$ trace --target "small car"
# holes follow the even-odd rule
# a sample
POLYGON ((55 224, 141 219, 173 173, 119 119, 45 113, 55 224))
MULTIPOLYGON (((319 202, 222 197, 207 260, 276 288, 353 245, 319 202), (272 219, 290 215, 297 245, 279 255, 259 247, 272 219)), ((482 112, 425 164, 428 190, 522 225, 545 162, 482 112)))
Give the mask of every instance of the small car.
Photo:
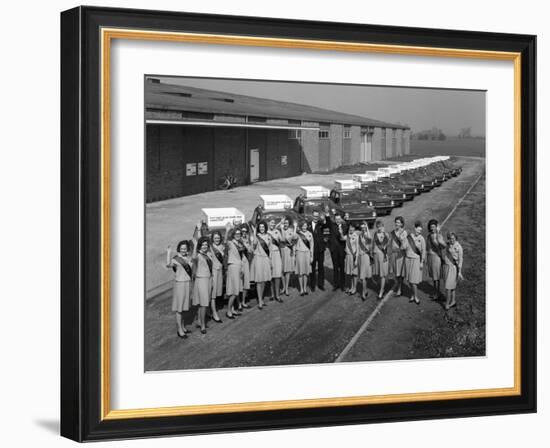
POLYGON ((376 209, 365 202, 362 192, 356 189, 350 190, 341 190, 333 189, 330 193, 330 198, 344 213, 344 217, 349 221, 359 225, 362 221, 366 221, 371 227, 377 217, 378 213, 376 209))
POLYGON ((299 195, 295 200, 293 210, 298 214, 309 220, 311 220, 314 211, 318 211, 320 213, 326 213, 327 209, 331 216, 338 212, 343 217, 345 213, 344 209, 335 203, 328 197, 316 198, 308 198, 303 195, 299 195))
POLYGON ((404 201, 408 198, 411 199, 414 195, 408 195, 401 189, 399 189, 388 183, 384 184, 376 182, 366 182, 362 184, 361 190, 368 195, 376 195, 376 194, 389 197, 391 201, 393 201, 395 207, 399 207, 403 205, 404 201))
POLYGON ((287 208, 271 210, 272 209, 266 210, 264 209, 263 205, 259 204, 254 210, 251 218, 249 221, 249 225, 256 227, 258 223, 262 220, 268 221, 271 219, 275 219, 277 223, 284 217, 289 217, 293 221, 299 220, 300 216, 291 208, 287 208))
POLYGON ((421 193, 416 185, 409 184, 403 181, 398 178, 394 179, 390 178, 380 178, 374 182, 384 187, 390 187, 399 190, 403 191, 405 195, 405 201, 408 201, 414 199, 414 196, 418 195, 421 193))

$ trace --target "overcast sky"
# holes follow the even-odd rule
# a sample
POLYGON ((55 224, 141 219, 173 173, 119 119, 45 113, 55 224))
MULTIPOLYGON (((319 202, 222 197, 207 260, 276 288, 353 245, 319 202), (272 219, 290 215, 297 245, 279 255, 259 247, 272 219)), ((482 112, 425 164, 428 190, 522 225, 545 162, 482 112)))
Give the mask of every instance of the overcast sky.
POLYGON ((438 127, 447 135, 456 135, 463 128, 471 127, 472 135, 485 136, 485 92, 460 90, 427 89, 396 87, 362 86, 277 82, 190 78, 172 78, 162 77, 162 82, 166 82, 228 92, 311 105, 393 123, 407 124, 415 132, 438 127))

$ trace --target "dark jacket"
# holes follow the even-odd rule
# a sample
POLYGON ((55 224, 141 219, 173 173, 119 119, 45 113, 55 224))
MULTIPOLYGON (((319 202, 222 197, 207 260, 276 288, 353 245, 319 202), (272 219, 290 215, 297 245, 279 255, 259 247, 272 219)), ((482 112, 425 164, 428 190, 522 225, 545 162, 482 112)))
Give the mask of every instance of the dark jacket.
MULTIPOLYGON (((330 248, 336 248, 338 247, 345 248, 345 240, 342 238, 338 229, 338 225, 328 215, 326 218, 326 224, 330 231, 329 242, 330 248)), ((345 236, 347 233, 347 225, 343 220, 342 225, 342 232, 345 236)))
POLYGON ((323 222, 319 220, 315 227, 315 231, 313 228, 313 221, 310 221, 309 225, 311 233, 312 233, 314 242, 314 253, 322 252, 326 249, 326 245, 329 241, 329 235, 330 231, 328 228, 327 223, 323 222))

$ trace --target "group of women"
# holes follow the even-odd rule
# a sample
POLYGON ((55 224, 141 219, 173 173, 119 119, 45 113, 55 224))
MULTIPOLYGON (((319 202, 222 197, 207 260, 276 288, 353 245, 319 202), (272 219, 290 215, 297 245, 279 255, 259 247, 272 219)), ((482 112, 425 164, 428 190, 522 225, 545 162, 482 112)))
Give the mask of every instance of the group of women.
POLYGON ((358 280, 362 282, 362 299, 366 300, 368 279, 379 277, 379 300, 384 296, 386 280, 391 274, 396 280, 392 290, 398 297, 402 294, 401 290, 404 280, 410 285, 411 293, 410 302, 420 303, 418 296, 418 284, 422 282, 424 264, 434 285, 433 300, 439 300, 441 296, 440 286, 442 282, 446 293, 446 310, 456 306, 456 297, 455 292, 458 280, 462 279, 463 250, 454 232, 447 233, 445 241, 442 235, 438 221, 432 218, 428 223, 428 234, 426 240, 422 235, 422 223, 418 221, 414 223, 414 230, 409 233, 404 229, 405 221, 403 217, 399 216, 394 219, 394 228, 390 233, 386 232, 384 225, 381 220, 376 221, 374 234, 372 236, 366 222, 362 223, 359 231, 352 222, 348 226, 346 235, 341 235, 346 244, 345 272, 348 277, 350 286, 346 291, 350 294, 355 294, 358 280))
POLYGON ((209 236, 201 235, 202 222, 197 225, 192 240, 179 241, 174 256, 170 245, 167 249, 166 258, 166 267, 174 271, 174 280, 172 309, 176 314, 177 335, 184 339, 189 332, 182 318, 182 313, 190 309, 191 304, 199 307, 198 324, 202 333, 206 333, 206 311, 210 308, 212 321, 222 322, 217 309, 217 299, 225 295, 228 299, 226 317, 231 320, 242 314, 242 310, 249 307, 247 301, 252 282, 255 284, 260 311, 266 306, 265 299, 266 286, 271 287, 272 298, 279 302, 284 302, 282 296, 289 296, 290 275, 294 273, 298 276, 301 296, 308 294, 307 281, 313 257, 314 243, 307 221, 293 222, 286 217, 279 220, 260 221, 255 228, 246 224, 232 225, 228 223, 224 238, 220 231, 214 231, 209 236))
MULTIPOLYGON (((166 255, 166 267, 174 271, 172 311, 176 313, 177 336, 184 339, 189 332, 182 318, 182 313, 189 310, 191 305, 198 306, 198 325, 202 333, 206 333, 206 311, 210 308, 212 321, 222 322, 217 309, 217 299, 225 295, 228 300, 226 318, 233 319, 250 306, 247 302, 252 283, 255 284, 259 310, 264 309, 266 288, 270 286, 272 299, 283 303, 283 296, 289 296, 290 275, 297 274, 300 296, 308 295, 308 283, 314 251, 314 240, 308 221, 292 222, 287 216, 279 220, 260 221, 255 228, 246 224, 228 224, 224 237, 219 230, 207 235, 201 232, 202 222, 197 225, 192 240, 179 241, 174 255, 169 245, 166 255)), ((427 264, 428 272, 434 284, 432 299, 439 300, 441 282, 446 290, 446 310, 456 305, 455 291, 458 280, 462 278, 463 251, 454 232, 450 232, 444 241, 437 219, 429 220, 427 240, 422 235, 422 224, 416 221, 413 231, 409 233, 404 229, 405 223, 403 217, 397 216, 391 233, 386 232, 383 221, 377 220, 373 235, 365 221, 358 228, 352 223, 348 223, 347 228, 339 226, 340 237, 345 243, 345 272, 349 279, 348 295, 356 294, 358 280, 362 285, 361 299, 366 300, 368 280, 378 276, 378 299, 383 298, 387 278, 391 275, 395 278, 394 293, 400 295, 404 280, 411 286, 410 302, 420 303, 416 286, 422 281, 423 266, 427 264)))

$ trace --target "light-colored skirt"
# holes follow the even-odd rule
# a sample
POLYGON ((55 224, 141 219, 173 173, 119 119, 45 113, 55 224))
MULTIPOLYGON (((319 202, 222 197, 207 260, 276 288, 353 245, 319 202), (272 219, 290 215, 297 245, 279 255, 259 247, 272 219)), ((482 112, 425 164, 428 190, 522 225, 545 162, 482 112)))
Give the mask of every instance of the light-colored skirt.
POLYGON ((260 255, 255 255, 252 261, 251 270, 251 280, 257 283, 271 281, 272 277, 271 272, 271 262, 269 257, 260 255))
POLYGON ((212 290, 211 294, 212 294, 211 298, 216 298, 223 295, 223 269, 215 269, 214 267, 212 274, 212 290))
POLYGON ((373 275, 377 275, 381 277, 388 277, 389 265, 387 257, 384 261, 384 255, 380 252, 374 251, 373 275))
POLYGON ((172 311, 177 312, 188 311, 190 307, 190 281, 174 281, 173 290, 172 311))
POLYGON ((295 262, 294 257, 292 253, 293 251, 288 247, 282 247, 281 249, 282 271, 284 273, 293 272, 295 269, 295 265, 294 267, 295 262))
POLYGON ((422 279, 422 271, 420 268, 421 264, 419 258, 413 258, 405 257, 405 278, 409 283, 413 284, 417 284, 421 283, 422 279))
POLYGON ((394 276, 397 277, 403 277, 404 275, 404 269, 403 265, 404 265, 405 256, 401 253, 392 252, 391 255, 390 259, 391 263, 391 270, 394 276))
POLYGON ((296 251, 295 262, 295 273, 298 275, 309 275, 311 272, 311 256, 309 251, 296 251))
POLYGON ((250 270, 250 264, 247 257, 246 256, 242 258, 242 290, 246 290, 250 289, 250 283, 251 279, 250 270))
POLYGON ((345 274, 348 275, 357 275, 358 273, 358 269, 356 264, 355 263, 355 258, 354 256, 350 254, 346 254, 345 257, 345 274))
POLYGON ((440 257, 436 254, 432 253, 427 253, 427 266, 429 275, 434 281, 438 280, 442 277, 441 270, 441 261, 440 257))
POLYGON ((280 251, 276 250, 278 251, 271 250, 270 252, 271 268, 272 272, 271 273, 271 277, 274 278, 281 278, 282 276, 282 262, 281 255, 280 251))
POLYGON ((448 290, 452 290, 456 289, 457 283, 457 267, 453 264, 448 264, 444 263, 442 270, 442 278, 444 281, 444 288, 448 290))
POLYGON ((212 277, 197 277, 194 282, 193 293, 193 305, 197 305, 205 307, 209 305, 211 298, 212 277))
POLYGON ((229 264, 227 269, 226 280, 226 292, 227 296, 238 295, 243 290, 241 278, 242 271, 242 267, 240 263, 236 264, 229 264))
POLYGON ((372 278, 372 268, 370 258, 371 257, 367 254, 361 254, 358 258, 358 275, 360 279, 372 278))

